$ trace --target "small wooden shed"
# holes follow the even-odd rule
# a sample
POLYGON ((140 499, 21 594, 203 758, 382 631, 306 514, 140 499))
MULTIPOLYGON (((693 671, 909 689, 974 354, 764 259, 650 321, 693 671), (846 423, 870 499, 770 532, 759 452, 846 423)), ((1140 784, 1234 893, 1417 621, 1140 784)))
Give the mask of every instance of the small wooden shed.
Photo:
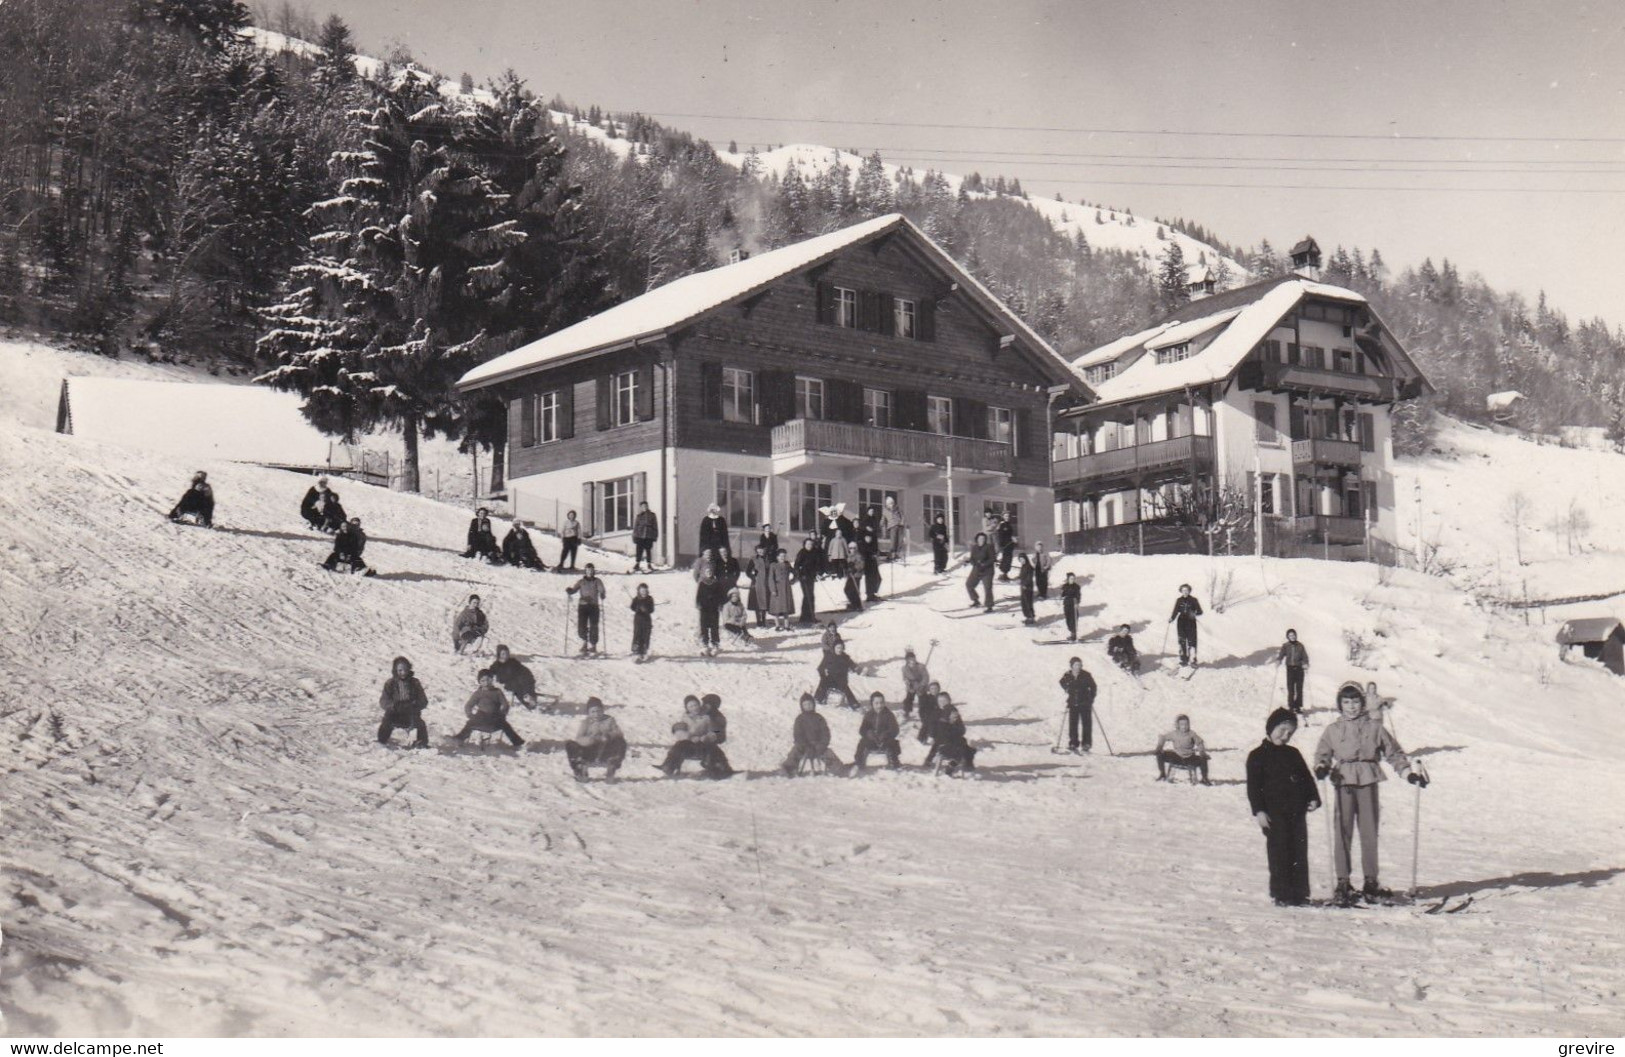
POLYGON ((1600 661, 1604 666, 1617 675, 1625 675, 1625 625, 1613 617, 1577 618, 1564 622, 1556 635, 1564 657, 1575 646, 1579 646, 1587 658, 1600 661))

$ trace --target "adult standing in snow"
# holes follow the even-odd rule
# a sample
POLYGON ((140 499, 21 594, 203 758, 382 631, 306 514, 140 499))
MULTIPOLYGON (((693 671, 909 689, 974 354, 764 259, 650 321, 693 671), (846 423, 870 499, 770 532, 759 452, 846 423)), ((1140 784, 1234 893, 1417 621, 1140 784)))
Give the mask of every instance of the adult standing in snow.
POLYGON ((584 656, 597 655, 602 605, 607 596, 604 582, 597 577, 594 564, 587 563, 582 577, 572 586, 566 589, 568 595, 577 596, 577 619, 578 635, 582 643, 580 654, 584 656))
POLYGON ((816 540, 810 536, 803 541, 802 549, 797 555, 793 567, 800 593, 800 614, 798 623, 802 625, 816 624, 816 583, 823 561, 823 556, 819 553, 816 540))
POLYGON ((728 522, 723 518, 720 506, 714 503, 708 507, 706 515, 700 522, 698 545, 701 552, 713 551, 720 562, 731 553, 731 542, 728 522))
POLYGON ((502 554, 504 561, 517 567, 529 568, 538 571, 546 571, 546 565, 540 558, 524 522, 516 519, 502 541, 502 554))
POLYGON ((995 538, 998 547, 999 555, 1000 579, 1008 581, 1017 544, 1015 527, 1008 517, 1001 515, 998 519, 995 531, 995 538))
POLYGON ((503 564, 503 557, 495 536, 488 508, 481 507, 471 521, 466 536, 467 548, 462 556, 466 558, 481 557, 494 564, 503 564))
POLYGON ((1024 552, 1019 555, 1019 566, 1018 575, 1020 595, 1020 601, 1024 625, 1036 625, 1035 597, 1036 593, 1036 571, 1027 554, 1024 552))
POLYGON ((1350 852, 1356 826, 1359 830, 1364 881, 1362 893, 1368 899, 1390 898, 1393 894, 1380 886, 1378 843, 1378 783, 1385 780, 1381 767, 1383 759, 1410 783, 1425 786, 1428 779, 1411 769, 1409 759, 1378 717, 1368 714, 1366 696, 1358 683, 1351 681, 1340 686, 1335 699, 1341 716, 1322 733, 1315 754, 1315 778, 1331 778, 1335 793, 1337 841, 1334 852, 1337 887, 1335 898, 1340 906, 1352 905, 1350 852))
POLYGON ((525 742, 515 731, 508 721, 509 704, 503 692, 494 685, 492 672, 488 669, 481 669, 477 675, 479 686, 471 695, 465 706, 466 723, 452 739, 462 744, 472 732, 503 733, 514 748, 521 748, 525 742))
POLYGON ((607 715, 602 701, 597 697, 588 697, 586 704, 586 714, 579 727, 575 738, 565 743, 565 752, 573 774, 577 779, 586 780, 588 766, 596 764, 606 766, 606 779, 613 779, 624 760, 627 750, 627 742, 614 718, 607 715))
POLYGON ((1174 605, 1169 622, 1177 622, 1176 629, 1180 654, 1180 665, 1193 667, 1197 664, 1198 638, 1197 619, 1204 614, 1198 599, 1193 598, 1191 584, 1180 584, 1180 594, 1174 605))
POLYGON ((179 521, 183 515, 192 515, 198 524, 204 527, 212 527, 214 500, 212 488, 207 482, 206 471, 195 472, 185 493, 168 514, 169 521, 179 521))
POLYGON ((986 533, 978 533, 970 549, 968 560, 969 572, 966 582, 966 586, 972 606, 983 605, 986 612, 991 612, 994 608, 993 585, 993 575, 996 563, 996 555, 986 533), (986 601, 978 597, 978 584, 982 587, 986 601))
POLYGON ((1276 659, 1277 665, 1285 664, 1286 678, 1287 706, 1294 715, 1302 715, 1304 708, 1303 697, 1305 670, 1310 663, 1306 648, 1300 643, 1295 629, 1287 629, 1286 640, 1282 645, 1276 659))
POLYGON ((1066 695, 1065 705, 1068 722, 1068 751, 1088 753, 1092 750, 1093 707, 1098 691, 1097 685, 1091 674, 1084 667, 1080 657, 1075 656, 1070 659, 1068 670, 1060 678, 1059 683, 1066 695))
POLYGON ((1246 757, 1246 781, 1249 806, 1266 839, 1270 894, 1277 906, 1301 906, 1309 903, 1310 883, 1306 814, 1321 807, 1314 780, 1299 751, 1288 744, 1297 728, 1297 718, 1290 709, 1274 709, 1266 723, 1267 738, 1246 757))
POLYGON ((489 627, 487 616, 482 609, 480 595, 469 595, 468 603, 455 619, 453 631, 454 651, 460 654, 467 647, 482 640, 488 633, 489 627))
POLYGON ((559 529, 561 544, 561 554, 555 569, 558 573, 565 571, 567 562, 569 571, 575 571, 577 554, 583 533, 576 511, 567 512, 565 523, 559 529))
POLYGON ((916 704, 925 693, 931 680, 927 667, 917 660, 916 650, 909 646, 905 651, 902 672, 904 687, 903 707, 905 720, 911 718, 916 704))
POLYGON ((1078 611, 1081 598, 1081 588, 1074 573, 1068 572, 1060 589, 1060 595, 1063 607, 1063 614, 1068 631, 1068 642, 1077 642, 1078 611))
POLYGON ((1197 766, 1203 785, 1210 784, 1208 774, 1209 759, 1203 739, 1192 730, 1189 716, 1181 714, 1175 719, 1175 729, 1160 736, 1154 751, 1158 767, 1158 781, 1167 781, 1171 766, 1197 766))
POLYGON ((775 630, 782 632, 788 631, 788 619, 796 610, 793 586, 795 573, 782 549, 777 549, 767 570, 767 601, 768 613, 774 618, 775 630))
POLYGON ((497 683, 511 694, 526 707, 532 709, 536 708, 536 680, 529 668, 513 657, 508 645, 498 645, 495 652, 495 660, 490 669, 497 683))
POLYGON ((646 501, 640 501, 639 508, 632 527, 632 537, 635 547, 635 557, 632 569, 634 573, 642 570, 653 573, 652 550, 659 537, 658 520, 646 501))
POLYGON ((747 596, 749 609, 754 613, 756 627, 761 628, 766 627, 766 615, 768 607, 768 586, 770 562, 767 554, 759 544, 755 549, 745 571, 749 584, 747 596))
POLYGON ((854 769, 861 772, 867 765, 868 755, 878 752, 885 756, 888 769, 895 770, 900 767, 899 725, 896 716, 887 705, 883 694, 877 690, 871 694, 863 717, 860 723, 859 738, 854 755, 854 769))
POLYGON ((391 675, 384 684, 380 697, 380 704, 383 714, 376 738, 380 744, 389 744, 395 728, 415 730, 417 737, 411 748, 429 748, 427 727, 422 715, 428 704, 422 684, 414 677, 411 663, 405 656, 397 656, 392 663, 391 675))
POLYGON ((865 602, 877 602, 881 600, 879 592, 882 581, 880 566, 880 538, 872 532, 865 532, 861 538, 857 550, 857 559, 862 566, 865 602))
POLYGON ((813 695, 803 693, 799 700, 799 712, 794 721, 792 731, 793 744, 790 752, 781 765, 786 776, 795 777, 803 760, 822 760, 827 771, 838 774, 844 771, 844 765, 830 748, 831 734, 827 721, 817 711, 817 701, 813 695))
POLYGON ((1044 540, 1040 538, 1033 552, 1033 563, 1035 574, 1037 599, 1047 601, 1049 588, 1050 574, 1054 561, 1044 540))
POLYGON ((933 572, 938 575, 945 572, 948 559, 949 533, 942 514, 937 514, 927 529, 927 536, 933 551, 933 572))
POLYGON ((895 496, 887 495, 881 513, 881 532, 891 548, 889 560, 896 561, 904 556, 906 524, 895 496))
POLYGON ((321 529, 323 522, 323 517, 321 508, 324 498, 328 491, 328 477, 319 475, 314 485, 308 489, 300 505, 300 514, 313 529, 321 529))
POLYGON ((368 539, 361 527, 360 517, 355 517, 341 527, 334 538, 332 551, 322 566, 329 571, 335 571, 340 562, 346 563, 352 572, 360 572, 366 576, 374 575, 374 571, 365 563, 362 556, 368 539))
POLYGON ((696 584, 695 602, 699 617, 699 631, 702 654, 713 657, 720 650, 720 612, 726 597, 726 586, 719 572, 719 560, 716 551, 708 549, 703 552, 693 567, 693 574, 696 584))

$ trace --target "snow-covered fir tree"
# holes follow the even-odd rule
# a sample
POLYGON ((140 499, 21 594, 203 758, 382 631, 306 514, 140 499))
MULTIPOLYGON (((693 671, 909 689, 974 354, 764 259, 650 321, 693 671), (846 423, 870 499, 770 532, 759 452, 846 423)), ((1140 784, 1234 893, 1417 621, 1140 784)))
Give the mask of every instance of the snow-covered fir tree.
POLYGON ((1159 299, 1166 308, 1172 310, 1190 300, 1184 256, 1178 239, 1169 240, 1160 260, 1156 280, 1159 299))

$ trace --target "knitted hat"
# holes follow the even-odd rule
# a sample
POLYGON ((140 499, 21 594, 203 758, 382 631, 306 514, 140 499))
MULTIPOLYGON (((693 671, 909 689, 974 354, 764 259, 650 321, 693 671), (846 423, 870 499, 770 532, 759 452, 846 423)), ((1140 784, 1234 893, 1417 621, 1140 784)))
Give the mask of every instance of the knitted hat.
POLYGON ((1266 734, 1271 733, 1275 728, 1283 723, 1289 723, 1296 729, 1298 721, 1296 715, 1290 710, 1286 708, 1277 708, 1270 714, 1266 723, 1266 734))
POLYGON ((590 711, 593 707, 604 708, 603 703, 600 698, 593 696, 589 696, 585 704, 586 708, 590 711))
POLYGON ((1350 680, 1344 682, 1338 689, 1335 698, 1335 705, 1340 710, 1342 700, 1346 698, 1354 698, 1359 700, 1362 713, 1367 703, 1365 691, 1357 681, 1350 680))

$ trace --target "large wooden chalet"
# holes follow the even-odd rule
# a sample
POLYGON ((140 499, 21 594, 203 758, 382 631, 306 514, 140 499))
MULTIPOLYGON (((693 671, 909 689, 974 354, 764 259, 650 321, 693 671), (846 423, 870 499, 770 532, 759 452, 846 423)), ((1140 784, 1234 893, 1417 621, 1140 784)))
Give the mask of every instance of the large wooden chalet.
MULTIPOLYGON (((1186 550, 1207 546, 1215 534, 1201 531, 1229 519, 1238 503, 1243 511, 1262 510, 1264 537, 1273 553, 1292 553, 1295 544, 1362 555, 1371 537, 1392 541, 1395 523, 1390 424, 1391 405, 1432 388, 1409 356, 1361 295, 1295 273, 1193 301, 1167 320, 1074 359, 1098 399, 1058 415, 1054 472, 1058 521, 1069 549, 1080 551, 1186 550)), ((1318 265, 1318 249, 1305 239, 1301 269, 1318 265)))
POLYGON ((903 216, 889 215, 675 281, 477 367, 459 381, 460 390, 494 389, 508 405, 509 494, 515 514, 551 527, 572 508, 603 546, 631 550, 630 530, 639 502, 647 501, 660 520, 659 554, 673 561, 695 554, 699 522, 713 502, 721 506, 738 543, 753 541, 764 522, 773 523, 789 548, 817 525, 817 508, 844 501, 850 512, 896 497, 918 544, 931 517, 952 507, 956 540, 977 529, 985 512, 1008 514, 1027 538, 1052 532, 1051 450, 1052 408, 1087 396, 1087 388, 1067 362, 903 216))

